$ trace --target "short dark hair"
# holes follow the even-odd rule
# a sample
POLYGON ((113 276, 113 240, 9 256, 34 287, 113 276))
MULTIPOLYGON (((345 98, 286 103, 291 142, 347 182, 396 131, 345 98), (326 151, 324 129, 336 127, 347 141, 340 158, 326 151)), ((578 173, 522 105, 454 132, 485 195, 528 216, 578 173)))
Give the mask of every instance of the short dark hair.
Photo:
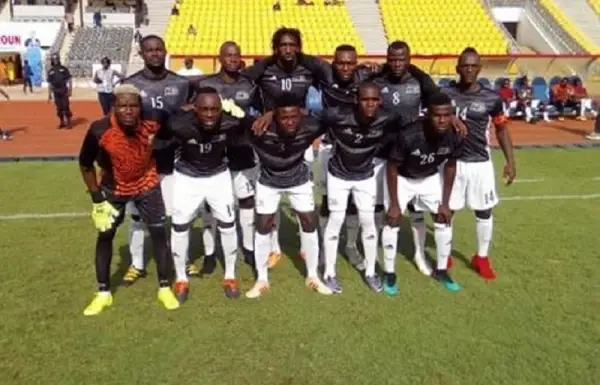
POLYGON ((365 82, 360 83, 358 88, 358 92, 360 92, 360 90, 372 88, 378 90, 379 92, 380 88, 376 83, 375 83, 371 81, 363 81, 365 82))
POLYGON ((297 107, 301 107, 302 103, 297 97, 294 97, 294 95, 290 93, 283 93, 277 100, 275 108, 297 107))
POLYGON ((302 49, 302 39, 300 30, 296 28, 281 27, 276 30, 272 37, 272 50, 275 52, 277 49, 283 36, 288 35, 294 38, 299 46, 300 50, 302 49))
POLYGON ((140 46, 142 49, 143 51, 143 47, 146 42, 150 40, 159 40, 164 46, 165 44, 165 43, 164 39, 159 36, 154 34, 150 34, 143 37, 142 38, 140 41, 140 46))
POLYGON ((452 101, 450 97, 446 94, 438 91, 433 94, 428 98, 427 99, 427 108, 432 107, 446 105, 451 105, 452 101))
POLYGON ((478 51, 473 47, 469 46, 464 49, 463 50, 460 55, 469 54, 474 54, 479 55, 478 51))
POLYGON ((355 47, 351 45, 347 44, 343 44, 336 47, 335 52, 357 52, 355 47))
POLYGON ((196 95, 198 95, 205 94, 203 95, 210 94, 214 94, 218 95, 218 91, 214 88, 212 87, 204 86, 196 89, 196 95))
POLYGON ((226 47, 233 46, 239 50, 241 51, 241 49, 239 45, 234 41, 226 41, 222 43, 219 50, 219 54, 223 53, 222 52, 226 47))
POLYGON ((397 41, 394 41, 388 46, 387 51, 388 55, 391 51, 402 50, 406 50, 408 54, 409 52, 410 54, 410 46, 405 41, 401 41, 395 40, 397 41))

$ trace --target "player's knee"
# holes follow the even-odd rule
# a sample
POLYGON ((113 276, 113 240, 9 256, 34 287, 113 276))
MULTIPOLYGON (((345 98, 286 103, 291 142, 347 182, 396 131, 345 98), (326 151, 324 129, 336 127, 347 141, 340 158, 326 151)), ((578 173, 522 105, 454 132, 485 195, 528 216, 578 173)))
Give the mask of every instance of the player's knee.
POLYGON ((171 227, 174 232, 185 232, 190 230, 191 228, 192 223, 190 222, 191 223, 181 224, 177 224, 173 223, 171 227))
POLYGON ((314 216, 312 212, 308 213, 297 213, 300 223, 303 232, 308 233, 314 232, 316 229, 316 225, 314 220, 314 216))
POLYGON ((262 235, 267 235, 271 233, 275 224, 274 215, 275 214, 269 215, 257 214, 255 226, 255 230, 262 235))
POLYGON ((239 199, 238 204, 239 204, 239 208, 244 209, 252 209, 254 206, 254 198, 252 195, 251 197, 243 198, 244 199, 239 199))
POLYGON ((154 224, 148 226, 148 230, 149 234, 152 239, 161 239, 165 238, 166 240, 167 234, 166 227, 162 224, 154 224))
POLYGON ((329 210, 327 198, 327 195, 323 195, 322 200, 319 211, 319 215, 323 217, 328 217, 330 212, 329 210))
POLYGON ((492 210, 490 209, 486 210, 479 210, 475 211, 475 217, 479 219, 486 220, 491 218, 492 214, 492 210))

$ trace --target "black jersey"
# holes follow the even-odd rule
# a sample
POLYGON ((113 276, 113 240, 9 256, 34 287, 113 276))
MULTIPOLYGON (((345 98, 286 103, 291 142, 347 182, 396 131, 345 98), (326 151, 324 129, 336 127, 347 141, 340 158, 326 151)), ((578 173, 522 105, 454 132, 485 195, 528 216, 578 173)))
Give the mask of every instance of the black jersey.
POLYGON ((223 113, 215 128, 208 130, 202 127, 194 111, 186 111, 180 110, 169 118, 167 126, 170 134, 180 145, 180 152, 175 164, 175 170, 183 174, 193 177, 203 177, 215 175, 227 169, 226 152, 227 145, 236 142, 247 126, 244 120, 237 119, 227 114, 223 113))
POLYGON ((461 156, 459 160, 467 162, 482 162, 490 160, 490 131, 493 121, 502 123, 504 118, 503 107, 503 100, 500 94, 495 91, 481 86, 476 92, 469 92, 463 91, 456 86, 441 88, 452 100, 457 115, 466 125, 468 133, 464 140, 463 148, 461 156))
POLYGON ((291 136, 286 136, 279 133, 275 122, 262 135, 249 138, 259 159, 260 169, 259 182, 266 186, 277 188, 288 188, 301 185, 310 180, 308 166, 304 160, 304 153, 312 144, 314 140, 323 134, 323 129, 316 118, 308 116, 302 119, 295 135, 291 136))
MULTIPOLYGON (((217 90, 222 99, 231 99, 248 114, 252 107, 256 109, 260 108, 258 88, 251 80, 244 76, 240 76, 232 83, 227 82, 218 74, 212 74, 202 78, 198 82, 198 87, 211 87, 217 90)), ((227 156, 229 163, 228 168, 233 171, 239 171, 255 167, 256 163, 254 153, 250 146, 241 144, 232 144, 227 151, 227 156)))
POLYGON ((399 164, 399 175, 411 179, 421 179, 435 174, 439 172, 439 166, 448 159, 457 159, 460 155, 461 148, 459 139, 454 130, 449 129, 444 133, 428 137, 425 132, 425 119, 418 119, 408 125, 398 133, 389 155, 388 161, 399 164))
POLYGON ((68 93, 68 85, 72 77, 68 68, 62 65, 56 65, 51 67, 47 75, 47 80, 52 88, 52 92, 58 95, 62 95, 68 93))
MULTIPOLYGON (((169 116, 177 111, 190 100, 192 93, 192 89, 189 79, 170 71, 167 72, 166 76, 160 79, 155 79, 147 77, 142 69, 122 81, 123 84, 129 84, 133 85, 139 89, 142 101, 142 113, 145 118, 150 118, 158 120, 162 123, 166 122, 169 116)), ((161 174, 169 174, 173 172, 175 152, 175 146, 164 130, 160 130, 156 142, 156 149, 155 153, 158 172, 161 174)))
POLYGON ((264 110, 267 111, 274 109, 281 96, 286 94, 291 96, 297 100, 298 105, 304 107, 306 103, 306 99, 310 86, 316 84, 316 74, 305 66, 301 64, 301 60, 291 72, 288 72, 275 63, 275 59, 271 57, 243 70, 242 73, 247 76, 259 86, 264 110))
POLYGON ((373 159, 386 144, 392 131, 390 127, 394 127, 394 117, 381 111, 373 121, 366 126, 357 121, 354 109, 341 107, 336 107, 325 110, 317 116, 322 125, 328 128, 328 135, 333 145, 332 155, 328 163, 328 171, 334 176, 346 180, 364 180, 374 175, 373 159))

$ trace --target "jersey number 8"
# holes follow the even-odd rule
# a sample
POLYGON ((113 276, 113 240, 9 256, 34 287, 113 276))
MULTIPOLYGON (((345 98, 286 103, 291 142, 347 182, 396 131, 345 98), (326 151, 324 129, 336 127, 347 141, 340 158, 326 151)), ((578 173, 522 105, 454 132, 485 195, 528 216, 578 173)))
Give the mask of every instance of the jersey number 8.
POLYGON ((163 109, 164 105, 162 96, 155 96, 157 97, 152 97, 150 98, 152 107, 154 109, 163 109))
POLYGON ((435 153, 432 153, 428 154, 424 154, 420 155, 420 165, 425 165, 433 163, 435 160, 435 153))

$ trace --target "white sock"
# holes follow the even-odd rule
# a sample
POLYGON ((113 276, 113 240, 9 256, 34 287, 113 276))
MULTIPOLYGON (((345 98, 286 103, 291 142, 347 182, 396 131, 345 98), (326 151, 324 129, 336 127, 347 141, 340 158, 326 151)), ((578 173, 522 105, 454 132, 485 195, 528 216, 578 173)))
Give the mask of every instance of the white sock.
POLYGON ((446 270, 447 268, 448 258, 451 252, 452 244, 452 227, 445 224, 435 223, 434 226, 434 236, 436 245, 437 257, 437 270, 446 270))
POLYGON ((186 230, 181 232, 178 232, 172 229, 171 232, 171 245, 173 258, 177 281, 188 281, 186 270, 186 263, 189 247, 190 231, 186 230))
POLYGON ((144 270, 145 266, 144 261, 144 251, 145 231, 145 227, 144 222, 140 220, 136 221, 132 220, 129 229, 129 249, 131 256, 132 264, 136 269, 140 270, 144 270))
POLYGON ((239 220, 242 236, 242 242, 244 249, 250 251, 254 251, 254 209, 240 208, 239 211, 239 220))
POLYGON ((531 107, 527 106, 525 109, 526 120, 529 121, 533 118, 532 110, 531 107))
POLYGON ((324 245, 325 267, 325 277, 336 277, 336 267, 339 242, 339 236, 345 216, 345 212, 330 212, 327 224, 325 228, 323 241, 324 245))
POLYGON ((493 229, 493 215, 488 219, 484 219, 476 218, 476 232, 477 236, 478 250, 477 255, 483 258, 487 258, 489 251, 490 244, 492 239, 493 229))
POLYGON ((254 249, 255 263, 257 271, 257 280, 260 281, 268 282, 268 256, 271 250, 271 233, 267 234, 261 234, 255 231, 254 242, 254 249))
POLYGON ((308 233, 301 230, 300 235, 301 247, 303 251, 305 256, 306 266, 307 278, 318 278, 319 249, 319 243, 318 234, 316 230, 308 233))
POLYGON ((346 248, 356 248, 357 244, 359 229, 359 221, 357 215, 347 215, 345 223, 346 227, 346 248))
POLYGON ((415 252, 415 258, 425 259, 425 253, 426 229, 424 215, 422 212, 416 212, 410 214, 411 220, 411 229, 413 237, 414 246, 415 252))
POLYGON ((219 231, 221 240, 221 245, 225 263, 225 272, 224 279, 235 279, 235 268, 237 256, 238 241, 236 227, 232 225, 231 227, 223 228, 219 227, 219 231))
POLYGON ((378 230, 375 223, 375 217, 372 212, 359 212, 359 219, 361 227, 362 240, 365 259, 365 274, 367 277, 371 277, 375 275, 375 270, 377 259, 378 247, 378 230))
POLYGON ((205 255, 215 255, 216 237, 216 232, 217 228, 216 221, 210 212, 205 211, 203 215, 203 231, 202 235, 205 255))
POLYGON ((383 250, 383 268, 384 272, 389 273, 395 273, 395 264, 397 252, 397 248, 399 227, 392 227, 387 225, 383 227, 381 238, 383 250))
POLYGON ((279 209, 275 215, 275 228, 272 230, 271 235, 271 252, 276 253, 281 253, 281 249, 279 241, 279 231, 281 220, 281 212, 279 209))

